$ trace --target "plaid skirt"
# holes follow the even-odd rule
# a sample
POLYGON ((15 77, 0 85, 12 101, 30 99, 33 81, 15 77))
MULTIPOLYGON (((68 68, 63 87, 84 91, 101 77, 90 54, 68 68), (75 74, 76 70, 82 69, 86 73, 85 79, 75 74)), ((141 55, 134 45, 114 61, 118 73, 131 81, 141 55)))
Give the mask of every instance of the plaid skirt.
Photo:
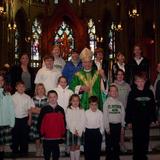
POLYGON ((68 130, 67 131, 66 144, 66 145, 71 146, 75 145, 79 145, 79 146, 83 144, 83 138, 84 140, 83 135, 83 133, 81 137, 75 135, 68 130))
POLYGON ((38 115, 33 115, 32 118, 32 124, 30 128, 30 134, 29 135, 31 140, 40 139, 40 135, 37 127, 38 121, 38 115))
POLYGON ((8 126, 0 126, 0 145, 11 145, 12 141, 11 128, 8 126))

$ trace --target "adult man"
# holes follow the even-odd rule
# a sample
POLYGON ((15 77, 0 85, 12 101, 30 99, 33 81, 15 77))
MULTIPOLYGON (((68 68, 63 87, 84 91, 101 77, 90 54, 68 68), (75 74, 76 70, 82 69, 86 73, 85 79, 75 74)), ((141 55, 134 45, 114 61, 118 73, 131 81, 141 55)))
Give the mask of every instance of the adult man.
POLYGON ((85 110, 89 108, 89 104, 88 100, 90 96, 97 96, 99 100, 99 105, 100 109, 102 109, 102 105, 101 88, 101 82, 102 78, 105 82, 106 78, 104 72, 102 69, 98 70, 93 69, 92 66, 92 53, 88 48, 84 48, 80 55, 81 61, 82 59, 82 64, 83 68, 75 74, 70 84, 70 89, 71 89, 76 93, 80 95, 81 99, 81 104, 82 106, 85 110))

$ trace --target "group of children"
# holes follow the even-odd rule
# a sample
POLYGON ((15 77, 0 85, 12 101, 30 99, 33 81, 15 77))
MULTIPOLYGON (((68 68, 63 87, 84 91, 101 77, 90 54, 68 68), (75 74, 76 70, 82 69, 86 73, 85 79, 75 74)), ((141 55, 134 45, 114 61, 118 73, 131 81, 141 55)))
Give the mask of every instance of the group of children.
POLYGON ((11 147, 14 154, 26 154, 28 151, 29 129, 30 131, 30 135, 36 142, 36 155, 39 156, 41 151, 41 138, 43 141, 43 152, 45 160, 49 160, 52 154, 53 160, 58 160, 60 155, 59 144, 65 142, 70 148, 70 160, 80 160, 80 145, 84 144, 84 154, 86 160, 100 160, 102 137, 103 133, 105 133, 106 147, 106 160, 119 160, 120 148, 120 141, 123 142, 125 126, 132 128, 133 134, 133 160, 147 160, 146 154, 148 150, 149 136, 149 128, 151 123, 156 123, 156 118, 155 111, 156 107, 153 94, 147 85, 147 76, 143 73, 138 73, 135 77, 135 87, 133 87, 131 91, 127 84, 124 83, 123 78, 123 71, 119 70, 117 73, 117 77, 115 83, 110 85, 107 99, 103 105, 103 112, 98 109, 98 98, 92 95, 89 99, 89 109, 85 111, 81 107, 79 95, 75 94, 68 89, 67 88, 67 79, 62 75, 58 80, 58 87, 53 90, 48 91, 47 96, 43 83, 36 84, 35 95, 32 100, 28 95, 25 94, 25 84, 21 81, 16 83, 16 92, 11 98, 11 95, 5 91, 5 85, 4 76, 0 74, 0 106, 3 106, 0 109, 0 157, 2 159, 4 152, 4 145, 12 140, 11 147), (12 132, 12 138, 9 133, 9 132, 12 132), (120 92, 122 92, 121 97, 119 96, 120 92))

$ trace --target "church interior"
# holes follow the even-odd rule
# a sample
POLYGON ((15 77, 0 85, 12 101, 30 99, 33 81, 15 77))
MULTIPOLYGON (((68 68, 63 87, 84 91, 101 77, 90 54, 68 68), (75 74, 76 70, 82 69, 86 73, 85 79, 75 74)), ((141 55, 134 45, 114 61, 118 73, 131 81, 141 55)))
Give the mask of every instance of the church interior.
POLYGON ((6 63, 10 65, 17 63, 19 53, 23 51, 30 53, 31 59, 31 66, 35 68, 40 67, 40 63, 43 56, 50 51, 51 46, 54 44, 59 43, 64 50, 63 56, 66 59, 69 55, 71 49, 76 49, 80 52, 85 47, 89 47, 93 52, 96 47, 102 47, 105 51, 105 55, 108 61, 112 61, 119 50, 126 56, 127 62, 132 56, 134 44, 138 43, 142 45, 144 56, 150 60, 152 78, 154 81, 156 64, 160 59, 160 45, 159 47, 160 40, 159 35, 160 29, 159 10, 160 4, 159 0, 103 0, 0 0, 0 6, 0 64, 1 68, 6 63))
MULTIPOLYGON (((53 45, 58 44, 61 50, 61 55, 66 62, 71 57, 71 51, 75 50, 79 53, 86 47, 91 49, 93 53, 97 47, 103 48, 105 57, 108 64, 108 77, 111 77, 110 72, 112 69, 112 65, 118 52, 122 52, 124 55, 127 63, 133 58, 133 49, 135 44, 138 44, 142 46, 143 56, 149 60, 150 68, 150 78, 152 83, 154 83, 157 74, 156 69, 157 63, 160 63, 160 0, 0 0, 0 68, 11 66, 18 64, 20 53, 25 52, 29 53, 30 57, 30 67, 34 69, 35 73, 41 66, 44 56, 50 53, 53 45)), ((150 155, 150 160, 158 160, 160 156, 160 135, 158 127, 153 127, 151 131, 151 143, 153 150, 150 155)), ((128 132, 126 134, 126 140, 127 146, 130 150, 131 145, 129 140, 132 133, 128 132)), ((132 153, 129 152, 120 158, 124 159, 131 159, 132 153)), ((26 159, 32 158, 30 159, 38 159, 32 155, 32 144, 29 150, 30 154, 26 159)), ((7 154, 6 159, 11 159, 7 154)), ((62 155, 63 159, 69 159, 62 155)))

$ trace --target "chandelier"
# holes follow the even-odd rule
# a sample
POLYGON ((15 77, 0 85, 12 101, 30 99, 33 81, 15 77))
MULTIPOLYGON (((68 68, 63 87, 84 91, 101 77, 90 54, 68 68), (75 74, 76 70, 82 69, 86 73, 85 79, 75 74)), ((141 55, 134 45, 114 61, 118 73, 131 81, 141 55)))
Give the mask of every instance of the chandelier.
POLYGON ((114 32, 115 31, 119 32, 123 30, 123 28, 121 22, 120 22, 117 24, 113 22, 111 26, 111 28, 114 32))
POLYGON ((134 9, 130 10, 128 14, 129 14, 129 17, 134 18, 139 16, 139 14, 136 8, 132 8, 134 9))
POLYGON ((5 8, 5 4, 2 0, 2 2, 0 2, 0 16, 4 16, 6 13, 5 8))
POLYGON ((8 29, 11 31, 15 31, 17 27, 16 23, 14 22, 16 21, 11 20, 8 24, 8 29))

